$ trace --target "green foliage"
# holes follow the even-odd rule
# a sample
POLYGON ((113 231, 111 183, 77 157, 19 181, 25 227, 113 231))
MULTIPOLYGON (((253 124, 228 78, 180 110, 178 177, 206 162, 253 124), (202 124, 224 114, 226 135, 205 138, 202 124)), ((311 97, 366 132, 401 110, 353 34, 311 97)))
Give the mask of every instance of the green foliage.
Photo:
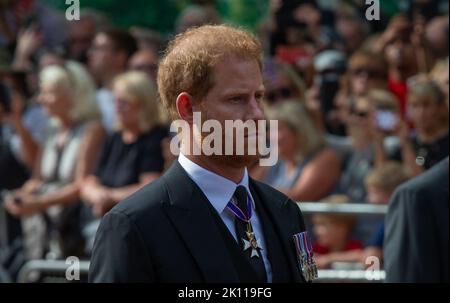
MULTIPOLYGON (((120 0, 80 0, 80 8, 94 8, 105 13, 112 21, 117 26, 127 28, 134 25, 149 27, 162 33, 166 34, 172 32, 175 21, 180 12, 188 5, 197 2, 190 0, 132 0, 128 1, 120 0)), ((216 0, 215 3, 220 14, 226 22, 241 25, 250 29, 254 29, 259 22, 266 14, 269 0, 216 0)), ((63 11, 68 7, 63 0, 44 0, 44 2, 57 9, 63 11)))

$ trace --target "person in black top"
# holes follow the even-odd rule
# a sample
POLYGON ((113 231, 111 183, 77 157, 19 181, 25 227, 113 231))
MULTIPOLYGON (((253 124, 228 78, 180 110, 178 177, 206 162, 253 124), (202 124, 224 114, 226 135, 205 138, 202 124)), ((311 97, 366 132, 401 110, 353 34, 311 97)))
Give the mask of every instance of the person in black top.
MULTIPOLYGON (((6 174, 4 173, 0 174, 0 193, 4 190, 11 190, 20 187, 29 177, 29 173, 24 164, 17 156, 14 152, 12 145, 12 138, 13 134, 7 122, 8 120, 8 116, 11 116, 11 95, 8 87, 0 81, 0 172, 9 172, 6 174)), ((0 196, 0 205, 2 201, 0 196)))
POLYGON ((110 135, 106 140, 95 172, 86 179, 82 191, 82 200, 92 207, 93 214, 97 217, 101 217, 116 204, 144 185, 158 178, 164 167, 164 161, 161 146, 162 139, 167 136, 167 130, 158 124, 160 117, 156 100, 156 91, 149 78, 143 72, 128 72, 117 77, 114 82, 113 89, 115 97, 115 108, 118 119, 118 131, 110 135))
POLYGON ((413 175, 417 175, 433 166, 437 163, 444 159, 449 155, 448 108, 446 104, 444 95, 436 83, 424 78, 417 77, 409 84, 409 97, 408 102, 410 116, 415 128, 415 133, 410 136, 408 127, 405 123, 399 130, 399 134, 401 149, 394 153, 393 158, 396 160, 402 160, 413 175))

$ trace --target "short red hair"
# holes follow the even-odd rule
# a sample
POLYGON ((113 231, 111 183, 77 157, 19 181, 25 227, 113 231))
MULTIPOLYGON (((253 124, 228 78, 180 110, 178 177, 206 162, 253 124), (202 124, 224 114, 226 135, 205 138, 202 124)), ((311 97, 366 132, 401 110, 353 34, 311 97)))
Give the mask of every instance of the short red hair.
POLYGON ((164 56, 159 65, 157 80, 160 97, 163 104, 168 110, 172 117, 177 117, 176 103, 176 99, 180 93, 186 92, 193 96, 195 101, 200 101, 214 85, 214 79, 213 75, 214 69, 218 61, 231 56, 252 60, 256 60, 262 70, 262 47, 258 40, 251 34, 244 30, 225 25, 206 25, 196 28, 190 29, 174 38, 169 44, 164 56))

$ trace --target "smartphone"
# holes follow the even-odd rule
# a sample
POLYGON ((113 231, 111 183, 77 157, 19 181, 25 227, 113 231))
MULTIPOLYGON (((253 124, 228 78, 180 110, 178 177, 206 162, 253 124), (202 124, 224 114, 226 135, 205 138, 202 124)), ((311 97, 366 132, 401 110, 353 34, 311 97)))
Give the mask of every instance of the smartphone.
POLYGON ((2 107, 3 111, 8 114, 9 113, 11 112, 11 105, 10 92, 7 86, 1 82, 0 83, 0 107, 2 107))
POLYGON ((398 121, 398 117, 394 112, 386 110, 380 110, 376 112, 376 124, 379 129, 385 131, 393 131, 398 121))

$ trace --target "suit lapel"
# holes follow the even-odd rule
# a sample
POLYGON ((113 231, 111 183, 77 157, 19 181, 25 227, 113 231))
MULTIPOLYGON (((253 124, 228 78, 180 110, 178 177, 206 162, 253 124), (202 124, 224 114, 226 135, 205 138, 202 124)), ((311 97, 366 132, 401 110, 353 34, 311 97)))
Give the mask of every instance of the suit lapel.
POLYGON ((203 193, 190 178, 178 162, 175 160, 172 166, 163 177, 169 195, 170 203, 165 204, 166 213, 177 230, 198 266, 203 275, 205 282, 214 282, 218 283, 231 282, 239 282, 239 278, 235 269, 229 253, 225 245, 219 230, 212 216, 208 204, 209 202, 203 193))
POLYGON ((280 237, 277 232, 276 232, 271 219, 265 206, 261 201, 260 195, 251 187, 251 192, 256 205, 256 212, 259 216, 262 226, 266 247, 266 253, 269 260, 271 264, 272 274, 272 282, 276 283, 283 282, 285 283, 293 280, 292 279, 289 267, 289 262, 287 262, 285 251, 280 242, 280 237))
POLYGON ((300 273, 298 266, 293 239, 293 235, 298 231, 295 225, 289 226, 291 225, 286 224, 286 218, 290 216, 286 215, 286 210, 283 206, 288 202, 288 198, 284 201, 278 201, 279 197, 272 196, 271 193, 267 192, 254 181, 250 178, 250 185, 259 197, 259 201, 263 204, 271 221, 274 225, 274 229, 280 240, 283 249, 288 259, 288 264, 293 278, 295 282, 305 282, 305 281, 300 273))

